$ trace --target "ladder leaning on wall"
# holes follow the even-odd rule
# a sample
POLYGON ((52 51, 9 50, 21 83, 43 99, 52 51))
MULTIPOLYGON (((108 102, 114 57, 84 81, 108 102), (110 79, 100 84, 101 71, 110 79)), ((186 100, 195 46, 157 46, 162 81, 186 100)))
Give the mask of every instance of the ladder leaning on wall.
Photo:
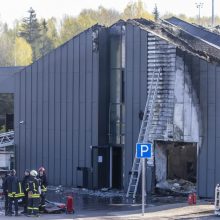
MULTIPOLYGON (((157 99, 158 86, 161 74, 161 69, 154 71, 151 81, 150 89, 149 90, 147 100, 145 107, 143 119, 142 121, 138 139, 138 143, 147 143, 149 140, 149 134, 151 129, 152 119, 154 111, 155 103, 157 99)), ((139 181, 141 173, 142 167, 141 160, 140 158, 136 158, 136 154, 133 161, 133 162, 130 179, 126 197, 129 197, 131 194, 133 197, 133 199, 135 199, 139 181)))

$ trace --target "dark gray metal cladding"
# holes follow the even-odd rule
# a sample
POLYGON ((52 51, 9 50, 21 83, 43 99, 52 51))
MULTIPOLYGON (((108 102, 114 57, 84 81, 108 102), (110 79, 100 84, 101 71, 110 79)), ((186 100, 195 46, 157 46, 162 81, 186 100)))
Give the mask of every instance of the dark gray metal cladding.
POLYGON ((37 169, 41 166, 45 166, 47 171, 50 184, 58 185, 59 184, 73 186, 81 185, 83 176, 77 171, 77 167, 86 168, 91 169, 91 151, 90 146, 96 146, 108 143, 108 83, 107 47, 107 29, 97 25, 83 32, 16 74, 15 79, 15 136, 17 167, 18 173, 22 176, 25 169, 37 169), (19 121, 25 121, 21 125, 19 121))

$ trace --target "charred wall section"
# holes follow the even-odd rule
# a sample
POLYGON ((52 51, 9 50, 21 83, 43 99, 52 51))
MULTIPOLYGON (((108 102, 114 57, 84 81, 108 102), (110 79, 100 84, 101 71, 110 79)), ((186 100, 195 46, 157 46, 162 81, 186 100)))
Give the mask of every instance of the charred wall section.
MULTIPOLYGON (((191 91, 192 95, 193 104, 196 110, 199 117, 199 130, 198 159, 198 175, 197 184, 198 192, 199 196, 204 197, 213 197, 214 193, 215 185, 220 182, 220 174, 218 168, 220 165, 218 155, 220 155, 220 150, 219 146, 220 142, 220 66, 216 64, 211 63, 189 54, 185 52, 178 51, 178 57, 183 60, 185 65, 184 72, 188 72, 190 75, 193 90, 191 91)), ((192 121, 191 126, 193 130, 194 123, 192 121)), ((185 105, 186 110, 189 108, 185 105)))
POLYGON ((108 109, 108 88, 107 84, 108 78, 106 50, 107 52, 106 35, 106 30, 98 25, 83 32, 26 68, 16 75, 15 102, 15 137, 17 165, 18 172, 21 176, 26 168, 35 169, 43 165, 47 170, 50 184, 58 185, 81 186, 83 181, 83 177, 82 173, 78 172, 76 168, 91 168, 91 150, 90 146, 97 146, 101 144, 107 144, 108 116, 107 107, 108 109), (102 92, 102 98, 99 97, 102 92))

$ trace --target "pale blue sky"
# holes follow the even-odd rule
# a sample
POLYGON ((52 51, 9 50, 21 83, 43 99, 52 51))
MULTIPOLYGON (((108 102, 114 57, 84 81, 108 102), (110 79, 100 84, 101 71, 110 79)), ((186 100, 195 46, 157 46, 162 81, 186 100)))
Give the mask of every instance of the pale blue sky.
MULTIPOLYGON (((54 17, 61 18, 65 14, 74 15, 78 15, 82 9, 86 8, 90 8, 97 9, 101 5, 107 8, 112 8, 117 10, 121 12, 130 1, 128 0, 0 0, 0 19, 7 22, 7 23, 12 24, 15 19, 20 19, 25 16, 27 16, 27 11, 30 7, 34 8, 37 14, 38 18, 42 17, 47 18, 54 16, 54 17)), ((212 0, 156 0, 143 0, 148 11, 152 12, 152 11, 156 3, 161 14, 163 14, 166 12, 171 12, 176 14, 183 13, 189 16, 194 16, 198 15, 198 10, 195 5, 196 2, 203 2, 204 4, 201 10, 201 15, 211 16, 211 6, 212 0)), ((215 15, 220 16, 220 0, 215 0, 215 15)))

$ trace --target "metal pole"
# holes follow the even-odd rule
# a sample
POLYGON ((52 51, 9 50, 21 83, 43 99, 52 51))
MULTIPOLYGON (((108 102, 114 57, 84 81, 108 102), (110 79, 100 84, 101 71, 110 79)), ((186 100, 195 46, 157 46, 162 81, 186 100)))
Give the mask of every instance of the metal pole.
POLYGON ((212 27, 214 27, 214 0, 212 0, 212 27))
POLYGON ((142 216, 144 216, 145 210, 145 158, 142 158, 142 216))

